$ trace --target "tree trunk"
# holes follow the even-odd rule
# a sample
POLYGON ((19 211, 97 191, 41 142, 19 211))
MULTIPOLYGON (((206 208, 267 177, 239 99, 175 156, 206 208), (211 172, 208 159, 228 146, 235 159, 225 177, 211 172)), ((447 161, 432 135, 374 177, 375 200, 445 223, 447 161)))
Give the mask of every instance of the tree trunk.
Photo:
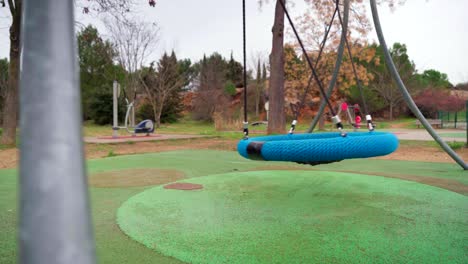
MULTIPOLYGON (((160 127, 161 123, 161 116, 163 108, 163 103, 158 103, 155 105, 153 105, 153 109, 155 121, 155 127, 158 128, 160 127)), ((165 101, 165 97, 164 96, 161 100, 161 102, 163 102, 165 101)))
POLYGON ((12 15, 12 24, 10 28, 10 59, 9 70, 8 85, 5 96, 3 114, 3 132, 0 140, 0 144, 11 145, 15 145, 16 141, 16 134, 18 110, 18 88, 19 66, 19 59, 20 31, 21 9, 21 1, 16 1, 16 6, 12 15))
POLYGON ((256 116, 258 119, 259 115, 259 111, 260 95, 260 89, 258 83, 256 85, 255 103, 255 110, 256 116))
POLYGON ((270 55, 270 65, 271 67, 269 89, 269 104, 270 110, 268 124, 268 133, 285 133, 284 100, 284 53, 283 49, 284 43, 284 11, 279 1, 283 0, 277 0, 275 11, 275 17, 272 31, 273 35, 272 46, 272 51, 270 55))
POLYGON ((159 110, 158 112, 158 107, 154 105, 152 105, 154 118, 155 123, 154 121, 155 128, 159 128, 160 124, 160 114, 158 114, 159 110))
POLYGON ((392 120, 393 120, 393 104, 394 103, 390 102, 389 109, 389 119, 392 120))
POLYGON ((322 115, 319 120, 319 130, 321 131, 325 130, 325 117, 322 115))

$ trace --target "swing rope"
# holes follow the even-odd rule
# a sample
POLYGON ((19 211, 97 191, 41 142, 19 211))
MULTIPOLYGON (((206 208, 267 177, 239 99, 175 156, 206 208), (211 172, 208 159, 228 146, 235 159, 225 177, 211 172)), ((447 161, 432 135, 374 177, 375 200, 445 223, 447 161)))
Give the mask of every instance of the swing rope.
POLYGON ((321 82, 308 54, 307 53, 302 41, 295 27, 283 1, 284 0, 278 0, 281 5, 291 26, 296 37, 306 58, 308 64, 317 83, 319 87, 319 89, 329 108, 333 116, 332 119, 335 124, 337 128, 340 132, 341 136, 345 137, 347 135, 346 134, 343 130, 343 126, 340 119, 336 114, 324 90, 322 82, 321 82))
MULTIPOLYGON (((291 134, 294 132, 300 112, 304 106, 304 103, 306 99, 306 97, 309 92, 311 85, 312 81, 314 78, 313 74, 311 74, 308 80, 308 83, 304 92, 302 95, 297 108, 293 109, 292 109, 294 113, 295 116, 290 129, 289 133, 291 134)), ((331 31, 331 28, 336 15, 338 11, 338 4, 339 0, 337 0, 336 3, 336 7, 334 11, 333 15, 330 21, 327 25, 327 29, 325 33, 324 37, 320 45, 320 47, 315 64, 315 68, 317 68, 319 64, 324 48, 328 39, 329 32, 331 31)))
POLYGON ((249 134, 248 127, 247 106, 247 75, 246 54, 246 9, 245 0, 243 0, 243 65, 243 74, 244 94, 244 118, 243 127, 244 139, 248 139, 249 134))
MULTIPOLYGON (((361 79, 358 76, 356 68, 354 63, 351 49, 346 35, 345 39, 345 43, 347 48, 349 58, 351 63, 354 76, 355 79, 360 92, 360 95, 363 106, 366 114, 367 126, 370 132, 374 130, 374 126, 372 122, 372 118, 369 112, 366 101, 364 95, 361 79)), ((340 23, 341 26, 343 26, 343 22, 342 20, 340 11, 338 9, 338 16, 340 23)))

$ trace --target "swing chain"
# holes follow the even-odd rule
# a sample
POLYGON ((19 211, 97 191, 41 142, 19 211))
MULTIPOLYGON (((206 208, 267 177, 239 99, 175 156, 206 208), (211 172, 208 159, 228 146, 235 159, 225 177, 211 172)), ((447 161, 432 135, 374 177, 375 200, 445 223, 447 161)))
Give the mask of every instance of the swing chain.
POLYGON ((343 127, 340 117, 337 115, 336 115, 332 117, 332 120, 333 122, 336 126, 340 133, 342 137, 346 137, 347 135, 345 131, 344 132, 343 127))
POLYGON ((297 124, 297 120, 293 120, 291 124, 291 127, 289 131, 289 134, 293 134, 293 133, 295 130, 297 124))
POLYGON ((243 123, 243 127, 244 139, 248 139, 249 137, 248 122, 244 121, 243 123))
POLYGON ((375 127, 372 121, 372 118, 370 114, 368 114, 367 116, 366 114, 367 126, 369 131, 374 131, 375 127))

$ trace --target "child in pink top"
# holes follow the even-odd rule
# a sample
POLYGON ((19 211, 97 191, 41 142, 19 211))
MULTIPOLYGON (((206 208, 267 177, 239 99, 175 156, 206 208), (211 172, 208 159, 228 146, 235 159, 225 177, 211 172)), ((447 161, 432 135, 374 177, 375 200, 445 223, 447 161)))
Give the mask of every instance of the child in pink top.
POLYGON ((359 106, 360 105, 356 104, 354 105, 355 121, 355 128, 359 129, 361 124, 361 122, 362 120, 360 111, 359 106))

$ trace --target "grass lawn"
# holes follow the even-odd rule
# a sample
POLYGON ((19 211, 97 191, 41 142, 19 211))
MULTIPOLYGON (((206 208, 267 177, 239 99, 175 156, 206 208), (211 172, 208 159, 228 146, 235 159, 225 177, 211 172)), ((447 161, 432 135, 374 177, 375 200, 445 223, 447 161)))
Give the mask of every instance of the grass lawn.
MULTIPOLYGON (((447 218, 442 221, 446 228, 439 234, 436 229, 419 230, 429 236, 441 235, 441 243, 445 243, 449 237, 453 238, 452 242, 468 238, 466 228, 459 230, 449 222, 456 218, 454 211, 467 217, 468 203, 467 196, 416 183, 378 177, 356 176, 360 179, 368 178, 382 183, 367 185, 375 187, 364 188, 359 181, 349 182, 347 174, 320 172, 321 171, 343 171, 347 173, 358 172, 368 174, 382 173, 400 175, 411 175, 415 177, 430 177, 442 180, 449 180, 462 185, 468 185, 467 174, 454 164, 392 161, 388 160, 352 160, 315 167, 286 163, 256 162, 243 159, 234 152, 202 150, 204 151, 178 151, 139 155, 119 156, 110 158, 90 160, 86 163, 91 177, 99 177, 100 173, 119 172, 135 169, 143 170, 160 169, 180 171, 186 180, 208 184, 211 180, 215 186, 220 184, 205 175, 232 175, 232 184, 230 188, 227 180, 224 186, 229 189, 221 191, 233 199, 241 194, 235 184, 243 184, 240 179, 245 178, 246 187, 253 184, 273 182, 277 185, 283 186, 277 197, 269 189, 260 188, 256 195, 266 194, 272 195, 271 212, 281 212, 283 208, 281 202, 289 203, 287 213, 294 211, 295 200, 286 200, 294 194, 299 182, 294 179, 296 175, 301 179, 308 179, 317 175, 317 180, 334 179, 330 186, 354 185, 353 190, 362 190, 362 198, 373 193, 372 188, 379 194, 387 192, 405 192, 405 199, 409 199, 412 193, 408 188, 417 188, 420 192, 414 191, 415 195, 414 201, 420 201, 421 195, 426 194, 428 199, 424 204, 436 207, 419 207, 417 202, 411 204, 413 212, 429 208, 435 215, 444 212, 447 218), (272 176, 261 174, 250 174, 242 178, 239 172, 257 170, 267 171, 278 168, 285 170, 272 176), (297 169, 304 170, 320 170, 315 174, 311 171, 298 173, 297 169), (457 199, 461 199, 463 208, 458 208, 457 199), (458 236, 452 233, 455 228, 459 231, 458 236), (438 204, 444 201, 448 201, 444 206, 438 204), (407 187, 402 189, 400 183, 407 187), (279 198, 284 196, 286 201, 279 198)), ((112 187, 91 187, 90 191, 98 258, 100 263, 181 263, 177 259, 165 256, 131 239, 120 230, 116 222, 117 209, 130 198, 143 192, 153 190, 154 185, 137 187, 112 187)), ((0 263, 15 263, 17 252, 16 248, 17 202, 17 170, 0 170, 0 236, 0 263)), ((456 263, 460 258, 459 253, 453 250, 443 251, 445 244, 429 245, 421 239, 410 250, 419 252, 411 255, 426 254, 424 248, 432 245, 433 250, 427 254, 440 257, 434 262, 443 263, 456 263), (445 254, 451 254, 453 261, 444 261, 445 254)), ((414 214, 406 211, 406 200, 401 200, 401 203, 386 203, 396 207, 387 209, 404 218, 410 216, 415 218, 414 214)), ((246 209, 252 210, 263 204, 246 199, 246 209)), ((335 248, 337 256, 352 256, 344 251, 347 247, 335 248)), ((297 244, 297 250, 308 249, 300 254, 306 254, 313 245, 297 244)), ((306 188, 317 191, 323 189, 322 195, 333 191, 333 187, 327 188, 306 188)), ((399 226, 394 226, 389 223, 387 232, 398 232, 399 226)), ((277 225, 281 224, 281 215, 272 215, 279 221, 277 225)), ((362 216, 353 214, 358 224, 362 216)), ((369 229, 365 237, 372 236, 373 229, 369 229)), ((365 221, 378 220, 378 214, 373 219, 361 219, 365 221)), ((271 250, 267 244, 259 244, 267 250, 271 250)), ((136 176, 128 172, 129 181, 136 176)), ((295 223, 285 222, 289 229, 295 223)), ((298 204, 297 210, 302 210, 304 205, 298 204)), ((326 201, 325 196, 316 196, 326 201)), ((364 248, 373 245, 363 244, 364 248)), ((371 205, 365 204, 363 210, 371 205)), ((194 236, 186 239, 198 239, 194 236)), ((466 263, 466 254, 462 260, 466 263)), ((321 245, 315 244, 318 250, 321 245)), ((323 243, 324 247, 331 244, 323 243)), ((306 184, 316 184, 310 181, 306 184)), ((328 252, 328 257, 334 252, 328 252)))
MULTIPOLYGON (((187 134, 208 135, 229 138, 238 138, 238 134, 242 129, 241 127, 231 129, 234 131, 216 131, 213 123, 196 121, 188 119, 184 119, 176 123, 168 124, 162 124, 160 128, 156 129, 156 133, 167 134, 187 134)), ((95 136, 107 136, 112 133, 111 126, 98 126, 91 123, 86 123, 84 126, 84 135, 92 137, 95 136)), ((416 128, 411 125, 414 124, 414 118, 405 118, 392 121, 376 121, 378 130, 388 128, 395 124, 403 124, 403 127, 408 128, 416 128)), ((302 120, 297 124, 296 131, 299 133, 307 130, 310 126, 312 120, 302 120)), ((266 133, 266 125, 262 125, 254 126, 250 125, 249 130, 254 133, 266 133)), ((325 132, 334 129, 333 124, 327 122, 325 126, 325 132)), ((289 120, 286 124, 285 130, 289 130, 290 126, 289 120)), ((125 131, 121 131, 122 134, 128 133, 125 131)), ((349 127, 345 128, 349 130, 349 127)))
POLYGON ((466 132, 453 132, 451 133, 441 133, 438 135, 445 137, 462 138, 466 138, 466 132))
MULTIPOLYGON (((239 132, 237 131, 230 132, 220 131, 216 131, 214 125, 211 123, 188 120, 188 121, 179 122, 171 124, 162 124, 161 127, 156 129, 155 134, 190 134, 201 135, 216 136, 226 138, 238 138, 239 132)), ((111 126, 100 126, 92 124, 86 124, 83 128, 83 134, 87 137, 108 136, 112 134, 111 126)), ((128 135, 127 131, 123 130, 119 130, 119 134, 124 135, 128 135)))
MULTIPOLYGON (((196 121, 186 118, 176 123, 168 124, 162 124, 161 127, 156 129, 156 133, 165 134, 190 134, 210 136, 229 139, 235 139, 239 138, 242 128, 233 128, 232 131, 216 131, 213 123, 196 121)), ((83 135, 87 137, 110 136, 112 133, 111 125, 103 126, 96 125, 91 122, 85 122, 83 126, 83 135)), ((414 124, 414 118, 402 118, 391 121, 383 121, 377 120, 376 122, 378 130, 387 129, 396 125, 403 128, 417 128, 414 124)), ((266 133, 266 125, 251 126, 249 128, 249 130, 252 135, 260 135, 266 133)), ((311 120, 303 120, 298 123, 296 130, 298 134, 305 131, 310 127, 311 120)), ((334 126, 330 123, 326 123, 325 127, 325 131, 329 131, 334 130, 334 126)), ((119 132, 122 136, 128 134, 124 129, 119 132)), ((11 146, 0 145, 0 149, 11 148, 11 146)), ((286 132, 290 127, 290 122, 287 122, 285 128, 286 132)), ((454 137, 462 137, 462 133, 454 135, 454 137)), ((349 126, 345 128, 351 130, 349 126)), ((19 140, 17 140, 17 145, 19 144, 19 140)), ((1 127, 0 129, 0 136, 1 134, 1 127)))

